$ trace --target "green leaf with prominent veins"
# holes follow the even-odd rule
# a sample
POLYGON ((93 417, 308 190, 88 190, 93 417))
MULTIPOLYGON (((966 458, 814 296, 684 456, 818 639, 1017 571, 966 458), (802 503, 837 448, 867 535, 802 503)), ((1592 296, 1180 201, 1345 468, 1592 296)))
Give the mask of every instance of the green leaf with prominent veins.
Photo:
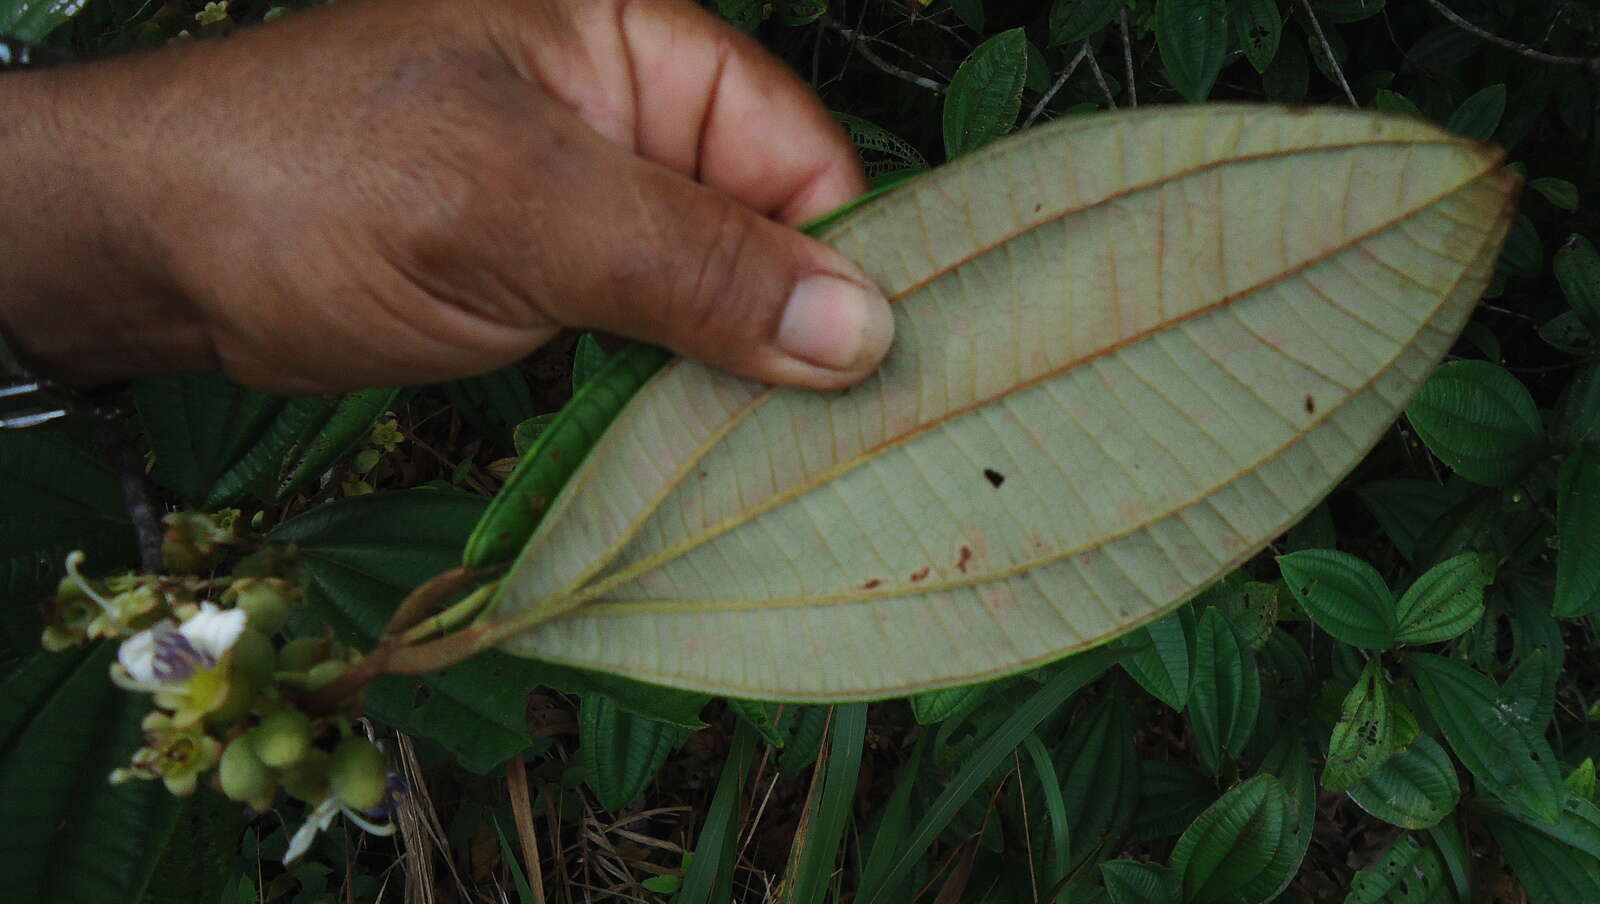
POLYGON ((1596 877, 1596 862, 1594 858, 1554 839, 1519 820, 1497 816, 1483 820, 1505 859, 1528 894, 1529 900, 1537 902, 1571 902, 1600 900, 1600 881, 1596 877))
POLYGON ((1563 293, 1572 309, 1590 330, 1600 330, 1600 255, 1587 237, 1573 234, 1555 255, 1553 263, 1554 271, 1563 293))
POLYGON ((1493 579, 1493 562, 1491 558, 1470 552, 1458 555, 1429 569, 1402 595, 1396 607, 1397 639, 1400 643, 1417 644, 1436 643, 1456 636, 1466 631, 1482 617, 1484 610, 1484 590, 1493 579))
POLYGON ((1224 0, 1156 0, 1154 28, 1163 65, 1174 88, 1190 102, 1206 100, 1226 60, 1228 45, 1227 7, 1224 0))
POLYGON ((667 757, 690 733, 679 726, 646 718, 626 712, 606 695, 594 694, 584 696, 580 709, 580 756, 587 780, 603 807, 614 812, 622 810, 639 797, 660 770, 667 757))
POLYGON ((1542 451, 1543 424, 1531 394, 1520 380, 1500 366, 1477 360, 1455 360, 1439 368, 1406 410, 1407 416, 1429 449, 1463 478, 1488 486, 1506 486, 1520 478, 1542 451))
POLYGON ((1402 705, 1392 699, 1378 659, 1368 661, 1355 685, 1345 698, 1340 720, 1333 728, 1322 785, 1329 790, 1340 791, 1373 775, 1388 759, 1411 743, 1420 731, 1416 721, 1402 705))
POLYGON ((1553 612, 1558 617, 1567 618, 1585 615, 1600 609, 1600 452, 1587 447, 1569 456, 1559 471, 1557 505, 1558 552, 1553 612))
POLYGON ((949 86, 943 108, 943 131, 947 155, 952 159, 977 149, 1009 132, 1016 122, 1026 75, 1026 37, 1020 27, 996 35, 977 47, 958 69, 949 86))
POLYGON ((1215 774, 1224 762, 1241 754, 1253 731, 1260 710, 1262 693, 1258 668, 1253 655, 1241 642, 1221 610, 1210 608, 1202 615, 1197 626, 1193 686, 1188 713, 1196 739, 1196 750, 1202 761, 1215 774))
POLYGON ((819 231, 818 237, 859 262, 894 302, 898 338, 882 368, 853 390, 827 393, 771 388, 684 360, 669 364, 643 387, 578 468, 508 574, 493 614, 511 652, 718 694, 817 701, 873 699, 971 683, 1031 668, 1150 622, 1239 565, 1303 516, 1374 444, 1453 340, 1490 275, 1516 179, 1492 153, 1420 122, 1349 111, 1213 106, 1075 117, 995 143, 864 204, 819 231))
POLYGON ((1493 681, 1463 663, 1428 654, 1414 654, 1406 658, 1429 709, 1459 758, 1483 788, 1517 811, 1551 824, 1559 818, 1562 790, 1557 760, 1540 727, 1503 700, 1493 681))
POLYGON ((1380 859, 1367 866, 1353 877, 1345 904, 1424 904, 1436 900, 1434 895, 1448 883, 1444 864, 1437 853, 1409 835, 1402 835, 1380 859))
POLYGON ((1384 649, 1395 643, 1396 623, 1393 597, 1382 578, 1371 565, 1349 554, 1334 550, 1317 549, 1298 552, 1277 558, 1286 586, 1318 626, 1342 642, 1369 649, 1384 649))
POLYGON ((1123 637, 1122 642, 1139 648, 1135 654, 1123 663, 1123 668, 1148 692, 1176 710, 1182 711, 1188 703, 1191 685, 1191 652, 1186 625, 1187 609, 1167 616, 1123 637))
POLYGON ((1125 4, 1125 0, 1054 0, 1049 17, 1049 46, 1072 44, 1085 40, 1111 22, 1125 4))
POLYGON ((1276 0, 1231 0, 1231 18, 1237 40, 1246 57, 1258 73, 1266 73, 1276 55, 1281 38, 1283 21, 1276 0))
POLYGON ((1211 806, 1182 834, 1171 855, 1171 868, 1180 875, 1185 901, 1197 904, 1243 900, 1264 901, 1269 895, 1249 895, 1272 870, 1281 847, 1298 843, 1285 829, 1294 818, 1282 786, 1275 777, 1263 774, 1234 786, 1211 806))
POLYGON ((1429 734, 1418 735, 1407 750, 1387 759, 1374 775, 1348 789, 1348 794, 1355 803, 1373 816, 1403 828, 1420 829, 1435 825, 1455 808, 1461 793, 1455 766, 1446 751, 1429 734))

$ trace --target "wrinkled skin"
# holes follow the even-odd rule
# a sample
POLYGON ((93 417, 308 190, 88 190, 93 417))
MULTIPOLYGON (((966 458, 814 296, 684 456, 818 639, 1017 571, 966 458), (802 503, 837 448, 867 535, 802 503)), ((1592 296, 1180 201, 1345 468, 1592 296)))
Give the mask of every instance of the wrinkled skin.
POLYGON ((865 188, 851 146, 807 87, 751 41, 685 0, 351 0, 230 35, 84 66, 0 75, 0 173, 13 190, 0 212, 0 264, 9 291, 0 301, 0 324, 40 369, 88 384, 152 371, 217 367, 253 389, 297 393, 421 383, 480 373, 515 360, 566 327, 596 328, 639 338, 757 379, 821 388, 852 384, 878 364, 893 333, 887 305, 856 266, 790 228, 850 200, 865 188))

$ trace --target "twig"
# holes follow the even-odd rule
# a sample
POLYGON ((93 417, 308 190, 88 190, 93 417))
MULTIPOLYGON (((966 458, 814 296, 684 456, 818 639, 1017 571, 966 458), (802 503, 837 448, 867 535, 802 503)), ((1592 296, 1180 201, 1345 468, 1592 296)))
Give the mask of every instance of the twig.
POLYGON ((163 569, 162 552, 163 528, 144 469, 144 461, 131 444, 123 443, 118 459, 124 509, 134 525, 141 571, 152 574, 160 573, 163 569))
POLYGON ((1030 112, 1022 124, 1022 128, 1027 128, 1041 115, 1046 107, 1067 81, 1088 54, 1088 45, 1086 41, 1084 45, 1030 112))
POLYGON ((510 796, 515 826, 527 867, 526 877, 535 904, 544 904, 545 900, 543 879, 525 765, 520 752, 509 760, 506 765, 507 789, 510 796))
MULTIPOLYGON (((1113 110, 1118 108, 1107 82, 1094 54, 1090 52, 1085 56, 1092 73, 1103 94, 1109 108, 1113 110)), ((1084 50, 1088 50, 1088 42, 1086 41, 1084 50)))
POLYGON ((1330 44, 1308 0, 1300 0, 1301 5, 1311 23, 1313 31, 1332 70, 1349 103, 1354 107, 1359 106, 1337 60, 1334 55, 1330 44))
POLYGON ((1126 87, 1128 94, 1128 103, 1130 107, 1137 107, 1138 103, 1135 81, 1135 77, 1131 49, 1131 38, 1125 5, 1119 12, 1119 22, 1122 40, 1123 57, 1126 74, 1126 87))
POLYGON ((1475 25, 1447 7, 1439 0, 1426 0, 1429 4, 1453 25, 1486 41, 1530 59, 1551 64, 1564 65, 1581 65, 1600 69, 1600 57, 1578 57, 1555 55, 1536 50, 1528 45, 1506 39, 1475 25))
POLYGON ((845 27, 829 19, 826 25, 850 41, 849 49, 857 52, 867 61, 885 73, 938 94, 942 94, 946 87, 943 83, 925 76, 918 75, 895 65, 880 57, 869 47, 867 42, 874 39, 862 33, 858 30, 845 27))

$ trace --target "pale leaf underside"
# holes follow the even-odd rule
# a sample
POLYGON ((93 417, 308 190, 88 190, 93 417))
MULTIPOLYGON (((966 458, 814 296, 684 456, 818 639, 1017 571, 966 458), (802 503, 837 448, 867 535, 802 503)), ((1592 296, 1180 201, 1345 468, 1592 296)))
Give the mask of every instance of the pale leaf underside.
POLYGON ((543 622, 505 644, 512 652, 714 693, 805 700, 864 700, 983 680, 1043 663, 1153 620, 1249 557, 1313 506, 1371 447, 1454 340, 1490 274, 1517 186, 1492 149, 1450 136, 1420 121, 1343 111, 1211 106, 1099 115, 1035 129, 928 174, 841 220, 821 237, 863 265, 896 302, 897 342, 879 374, 846 393, 775 390, 683 360, 670 364, 638 394, 574 476, 506 579, 495 618, 527 613, 543 622))

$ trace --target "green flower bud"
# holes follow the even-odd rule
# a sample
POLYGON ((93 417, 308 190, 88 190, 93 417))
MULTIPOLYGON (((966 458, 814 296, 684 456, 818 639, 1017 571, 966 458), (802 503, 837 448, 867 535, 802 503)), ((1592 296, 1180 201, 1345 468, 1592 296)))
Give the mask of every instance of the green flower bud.
POLYGON ((69 575, 59 579, 55 598, 58 602, 63 603, 71 601, 89 599, 83 586, 76 577, 69 575))
POLYGON ((372 810, 382 802, 387 788, 387 762, 381 751, 371 742, 360 736, 350 736, 341 741, 333 753, 329 771, 331 789, 340 800, 359 811, 372 810))
POLYGON ((301 600, 300 590, 281 578, 239 578, 229 589, 224 599, 246 612, 250 627, 265 634, 273 634, 280 630, 286 622, 292 610, 298 606, 301 600))
POLYGON ((276 785, 276 781, 270 770, 258 757, 248 736, 241 736, 230 743, 222 754, 219 767, 219 777, 222 791, 229 799, 242 802, 252 802, 268 796, 276 785))
POLYGON ((166 529, 163 536, 162 551, 163 567, 171 574, 198 574, 208 570, 220 559, 224 545, 233 539, 232 530, 220 524, 212 516, 191 512, 176 512, 162 518, 166 529))
POLYGON ((251 735, 256 754, 266 766, 282 769, 293 767, 300 763, 311 748, 312 728, 310 718, 296 709, 282 709, 266 715, 251 735))
POLYGON ((292 640, 278 652, 278 668, 283 671, 292 672, 306 672, 318 663, 330 658, 333 652, 331 643, 324 638, 305 637, 292 640))
POLYGON ((286 793, 299 800, 313 804, 321 802, 329 792, 329 774, 331 757, 326 751, 313 747, 308 750, 300 763, 280 776, 280 781, 286 793))

